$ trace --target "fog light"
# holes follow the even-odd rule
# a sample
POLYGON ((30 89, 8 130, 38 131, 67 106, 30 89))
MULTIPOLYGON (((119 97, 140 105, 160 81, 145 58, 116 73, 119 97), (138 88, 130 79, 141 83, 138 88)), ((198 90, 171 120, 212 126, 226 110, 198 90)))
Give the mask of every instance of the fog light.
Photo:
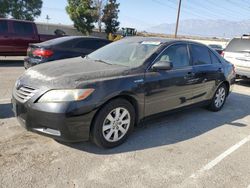
POLYGON ((61 136, 61 132, 57 130, 48 128, 34 128, 35 131, 36 129, 36 131, 51 135, 57 136, 61 136))

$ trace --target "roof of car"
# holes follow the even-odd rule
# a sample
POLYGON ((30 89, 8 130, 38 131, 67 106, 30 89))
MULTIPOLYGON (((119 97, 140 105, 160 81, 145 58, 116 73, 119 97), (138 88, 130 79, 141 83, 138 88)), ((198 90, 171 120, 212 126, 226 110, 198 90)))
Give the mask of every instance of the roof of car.
POLYGON ((172 39, 157 37, 148 37, 138 36, 135 36, 131 37, 126 37, 123 39, 130 40, 135 42, 146 41, 155 42, 159 42, 163 43, 171 41, 172 39))
POLYGON ((75 39, 95 39, 109 41, 106 39, 96 37, 80 36, 62 36, 64 37, 60 37, 46 41, 36 44, 35 45, 43 46, 47 46, 54 45, 52 46, 56 45, 59 45, 65 42, 71 41, 75 39))
POLYGON ((67 40, 76 39, 85 39, 83 38, 90 39, 97 39, 106 40, 108 39, 99 38, 101 37, 89 36, 64 36, 60 38, 67 40))
POLYGON ((10 18, 0 18, 0 20, 13 21, 22 22, 31 23, 35 23, 33 21, 23 20, 10 18))
POLYGON ((195 44, 204 45, 204 44, 197 42, 189 40, 178 39, 172 38, 155 37, 146 37, 135 36, 131 37, 127 37, 124 39, 129 40, 137 42, 143 41, 152 42, 160 42, 164 44, 169 43, 179 42, 190 43, 195 44))

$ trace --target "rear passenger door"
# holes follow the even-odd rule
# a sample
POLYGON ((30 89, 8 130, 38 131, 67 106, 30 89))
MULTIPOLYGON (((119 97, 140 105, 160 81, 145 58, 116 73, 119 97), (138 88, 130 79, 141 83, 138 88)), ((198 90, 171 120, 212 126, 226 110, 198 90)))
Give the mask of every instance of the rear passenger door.
POLYGON ((25 22, 13 21, 13 25, 12 23, 14 34, 13 39, 15 44, 15 48, 16 48, 18 52, 25 53, 26 53, 29 43, 34 43, 38 42, 37 36, 34 28, 33 27, 33 23, 25 22))
POLYGON ((178 44, 174 44, 166 48, 159 56, 154 63, 161 61, 167 61, 172 63, 173 67, 171 70, 161 70, 155 71, 151 69, 148 70, 145 75, 145 116, 146 116, 165 111, 189 105, 193 103, 193 74, 193 68, 190 63, 190 58, 187 43, 180 43, 178 44))
POLYGON ((10 31, 9 30, 8 21, 6 20, 0 20, 0 52, 5 53, 11 52, 13 49, 13 41, 11 37, 10 31))
POLYGON ((195 84, 194 91, 193 90, 194 97, 193 98, 194 102, 200 102, 205 100, 210 99, 213 94, 214 88, 216 87, 216 83, 220 78, 223 74, 222 64, 221 64, 219 60, 210 49, 203 45, 195 44, 191 44, 189 45, 193 64, 195 76, 195 84))

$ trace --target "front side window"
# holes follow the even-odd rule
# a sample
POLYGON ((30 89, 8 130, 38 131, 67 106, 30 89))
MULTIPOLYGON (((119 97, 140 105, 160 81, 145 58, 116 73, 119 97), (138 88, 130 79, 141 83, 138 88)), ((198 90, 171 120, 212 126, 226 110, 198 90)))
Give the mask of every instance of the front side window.
POLYGON ((187 47, 187 45, 183 44, 177 44, 169 47, 157 58, 156 62, 161 61, 167 61, 172 63, 174 69, 175 68, 180 68, 189 66, 189 57, 187 47))
POLYGON ((138 41, 130 39, 122 39, 122 40, 115 42, 112 43, 103 47, 92 53, 85 58, 88 58, 94 60, 100 60, 105 62, 109 64, 114 64, 126 66, 131 67, 136 67, 142 65, 145 61, 148 58, 158 49, 161 43, 156 41, 157 42, 143 41, 138 41))
POLYGON ((211 61, 209 52, 207 47, 198 45, 192 45, 194 44, 190 45, 191 47, 192 57, 193 61, 193 65, 200 65, 211 64, 211 61))
POLYGON ((13 22, 13 25, 15 33, 19 35, 33 35, 33 25, 31 23, 17 22, 13 22))

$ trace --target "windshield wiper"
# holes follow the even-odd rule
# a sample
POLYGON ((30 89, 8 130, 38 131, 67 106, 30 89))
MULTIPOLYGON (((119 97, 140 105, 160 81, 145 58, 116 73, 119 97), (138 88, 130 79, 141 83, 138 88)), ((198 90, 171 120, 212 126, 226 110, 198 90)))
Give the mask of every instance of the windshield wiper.
POLYGON ((94 61, 104 63, 109 65, 113 65, 111 63, 107 63, 107 62, 100 59, 94 59, 94 61))
POLYGON ((87 54, 85 57, 87 59, 88 59, 98 62, 104 63, 109 65, 113 65, 111 63, 107 63, 107 62, 100 59, 94 59, 90 58, 87 54))

